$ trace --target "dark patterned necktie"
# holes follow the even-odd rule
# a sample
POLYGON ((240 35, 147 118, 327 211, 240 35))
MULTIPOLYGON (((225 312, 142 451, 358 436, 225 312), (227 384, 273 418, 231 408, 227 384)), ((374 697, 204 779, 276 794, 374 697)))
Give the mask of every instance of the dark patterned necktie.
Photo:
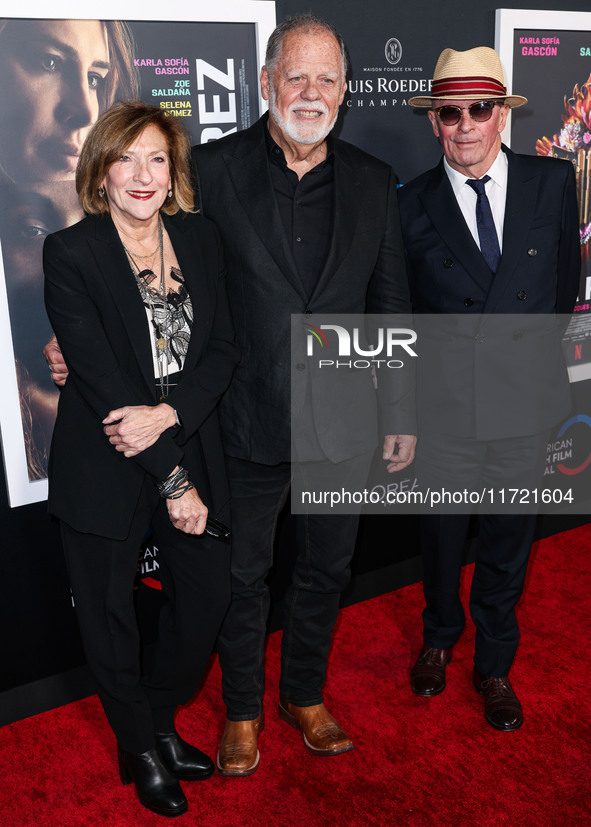
POLYGON ((490 180, 490 176, 486 175, 480 179, 469 179, 465 182, 477 193, 476 216, 481 253, 492 272, 496 273, 501 255, 498 239, 489 201, 485 191, 485 184, 490 180))

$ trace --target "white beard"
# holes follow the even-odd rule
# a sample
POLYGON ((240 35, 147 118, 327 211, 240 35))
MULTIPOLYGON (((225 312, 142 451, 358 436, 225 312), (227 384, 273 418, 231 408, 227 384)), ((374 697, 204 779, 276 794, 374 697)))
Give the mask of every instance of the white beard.
MULTIPOLYGON (((269 107, 270 115, 281 131, 290 139, 301 144, 310 145, 322 142, 333 128, 338 116, 338 110, 332 121, 327 125, 325 119, 321 118, 317 124, 312 121, 308 124, 290 120, 282 115, 279 111, 276 104, 276 93, 271 82, 270 84, 269 107)), ((316 103, 313 107, 322 111, 325 115, 329 114, 324 103, 316 103)), ((305 105, 294 105, 290 109, 306 109, 305 105)))

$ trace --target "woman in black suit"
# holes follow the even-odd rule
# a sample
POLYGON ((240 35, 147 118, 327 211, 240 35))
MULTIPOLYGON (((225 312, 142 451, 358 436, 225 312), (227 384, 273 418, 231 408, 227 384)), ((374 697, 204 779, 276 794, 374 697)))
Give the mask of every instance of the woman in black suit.
POLYGON ((181 739, 174 727, 174 711, 195 692, 229 601, 229 546, 218 538, 227 519, 228 493, 216 411, 217 402, 228 385, 237 357, 225 291, 219 238, 213 225, 194 213, 189 168, 189 140, 180 123, 157 108, 134 102, 114 105, 94 125, 84 145, 76 175, 77 190, 86 219, 47 238, 44 249, 46 307, 70 373, 61 395, 49 463, 49 510, 59 521, 87 661, 98 685, 100 699, 117 738, 121 781, 135 784, 140 803, 163 816, 175 816, 187 811, 187 802, 178 781, 210 777, 215 768, 208 757, 181 739), (166 600, 161 612, 157 642, 140 667, 140 641, 132 599, 139 547, 150 527, 159 552, 159 571, 166 600))

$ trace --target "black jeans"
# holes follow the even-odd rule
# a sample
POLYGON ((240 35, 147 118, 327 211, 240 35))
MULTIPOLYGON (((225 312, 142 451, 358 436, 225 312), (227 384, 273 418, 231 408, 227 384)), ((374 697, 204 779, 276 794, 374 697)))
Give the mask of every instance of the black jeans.
MULTIPOLYGON (((289 493, 292 471, 290 463, 268 466, 241 459, 227 458, 232 497, 232 600, 218 639, 218 650, 222 672, 223 694, 229 720, 251 720, 261 714, 264 689, 264 649, 270 600, 266 577, 273 562, 273 548, 277 519, 289 493)), ((295 517, 297 552, 291 583, 284 600, 280 693, 297 706, 310 706, 321 702, 332 630, 338 614, 340 595, 350 579, 350 562, 354 551, 359 514, 346 515, 299 515, 295 517)), ((369 468, 368 458, 361 457, 349 461, 357 470, 365 464, 369 468)))

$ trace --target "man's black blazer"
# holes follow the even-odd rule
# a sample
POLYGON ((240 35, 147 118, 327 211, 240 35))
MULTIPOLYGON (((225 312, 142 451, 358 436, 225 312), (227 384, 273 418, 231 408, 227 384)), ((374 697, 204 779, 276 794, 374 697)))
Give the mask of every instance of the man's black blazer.
POLYGON ((110 410, 127 405, 155 405, 158 401, 145 309, 125 253, 110 216, 90 216, 75 225, 47 237, 44 248, 45 294, 47 311, 70 373, 61 393, 49 464, 49 511, 79 531, 120 539, 126 537, 145 475, 157 481, 166 478, 178 463, 186 467, 212 513, 218 513, 228 499, 216 406, 228 384, 238 356, 226 296, 221 245, 215 227, 199 215, 162 215, 194 307, 194 324, 181 382, 165 400, 178 411, 183 427, 165 431, 155 444, 131 460, 111 447, 100 423, 110 410))
MULTIPOLYGON (((334 140, 335 211, 329 257, 312 295, 307 295, 286 240, 271 181, 265 135, 266 115, 248 129, 193 149, 201 209, 216 224, 222 238, 227 266, 229 295, 241 360, 220 407, 225 450, 232 456, 270 465, 290 460, 290 402, 293 389, 295 399, 306 395, 306 372, 292 376, 290 361, 290 314, 307 314, 312 326, 321 314, 408 313, 410 306, 399 223, 395 177, 389 166, 342 140, 334 140)), ((330 423, 317 422, 317 435, 325 456, 336 462, 375 448, 378 435, 374 424, 356 421, 355 405, 335 407, 330 423)), ((414 394, 401 382, 388 395, 383 427, 387 433, 414 433, 414 394)), ((372 382, 368 370, 361 381, 372 382)), ((311 389, 320 395, 323 389, 311 389)))
POLYGON ((508 180, 501 261, 493 279, 463 217, 442 162, 400 189, 399 198, 413 309, 418 314, 448 314, 460 333, 453 339, 446 330, 447 343, 441 339, 441 324, 430 323, 424 340, 429 347, 428 359, 419 355, 419 414, 437 412, 429 421, 439 432, 487 440, 522 436, 544 431, 569 413, 570 401, 567 373, 560 349, 561 323, 553 320, 555 314, 571 314, 576 299, 580 274, 580 249, 575 181, 572 165, 564 161, 516 154, 503 147, 508 159, 508 180))

